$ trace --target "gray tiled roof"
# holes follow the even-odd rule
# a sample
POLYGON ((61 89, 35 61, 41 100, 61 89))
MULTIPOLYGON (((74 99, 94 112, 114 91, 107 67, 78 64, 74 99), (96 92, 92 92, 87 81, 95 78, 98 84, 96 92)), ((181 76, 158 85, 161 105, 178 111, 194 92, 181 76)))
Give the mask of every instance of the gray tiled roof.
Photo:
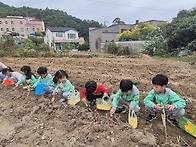
POLYGON ((73 28, 59 27, 48 27, 48 29, 52 32, 65 32, 71 30, 72 30, 79 32, 77 30, 73 28))

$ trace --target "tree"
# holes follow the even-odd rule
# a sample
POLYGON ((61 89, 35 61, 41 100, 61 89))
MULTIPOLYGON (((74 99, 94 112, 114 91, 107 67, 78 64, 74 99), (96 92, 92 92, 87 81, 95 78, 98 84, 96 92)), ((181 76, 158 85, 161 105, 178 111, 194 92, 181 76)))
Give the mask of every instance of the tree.
POLYGON ((100 37, 98 37, 95 42, 95 46, 97 51, 101 48, 101 43, 102 41, 100 37))
POLYGON ((148 22, 143 22, 145 23, 140 23, 134 27, 134 29, 130 31, 131 30, 127 30, 117 36, 117 38, 121 41, 136 40, 147 40, 150 35, 152 31, 152 30, 156 29, 148 22))
POLYGON ((114 19, 112 23, 115 24, 119 24, 117 25, 121 24, 125 24, 125 22, 121 21, 122 20, 118 17, 114 19))
POLYGON ((145 48, 144 54, 145 53, 152 56, 167 56, 169 52, 168 51, 168 45, 166 35, 166 29, 167 23, 161 23, 163 24, 159 24, 151 33, 151 37, 150 35, 148 40, 149 40, 151 41, 147 41, 144 46, 145 48))
POLYGON ((190 11, 184 10, 179 12, 177 17, 173 19, 171 23, 169 24, 168 25, 166 29, 166 34, 168 38, 168 42, 169 48, 172 52, 172 49, 182 48, 185 47, 194 40, 196 39, 196 9, 192 9, 194 10, 188 10, 190 11))
POLYGON ((131 31, 127 29, 128 30, 123 31, 123 33, 117 35, 117 38, 121 41, 130 41, 131 37, 131 31))
POLYGON ((134 28, 131 32, 131 39, 134 40, 146 40, 150 34, 151 32, 154 28, 149 22, 143 22, 145 23, 140 23, 134 27, 134 28))

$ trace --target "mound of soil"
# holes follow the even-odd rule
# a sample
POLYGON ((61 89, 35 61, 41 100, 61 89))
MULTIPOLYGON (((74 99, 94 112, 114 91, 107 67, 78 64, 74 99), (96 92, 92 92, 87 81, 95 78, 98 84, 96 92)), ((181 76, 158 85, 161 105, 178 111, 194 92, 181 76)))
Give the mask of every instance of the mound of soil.
POLYGON ((0 146, 49 146, 86 146, 90 147, 113 146, 185 146, 196 146, 196 139, 182 130, 174 127, 167 123, 168 141, 166 143, 164 131, 160 115, 152 122, 148 123, 144 120, 148 114, 145 111, 143 103, 144 98, 152 88, 151 79, 158 73, 163 73, 169 77, 169 82, 168 86, 186 100, 187 104, 185 117, 196 124, 196 102, 195 98, 196 84, 196 70, 187 63, 168 61, 160 61, 145 57, 135 58, 91 58, 85 57, 81 59, 79 54, 76 58, 1 58, 1 62, 17 71, 24 65, 30 65, 34 73, 40 65, 48 67, 48 71, 53 75, 57 70, 62 69, 66 70, 69 74, 69 78, 72 83, 79 91, 83 89, 85 84, 89 80, 95 80, 98 84, 102 84, 110 89, 110 93, 118 90, 120 81, 125 78, 129 78, 133 81, 140 91, 140 104, 141 110, 138 114, 138 129, 132 129, 127 121, 127 113, 109 117, 109 112, 101 111, 95 108, 89 109, 81 102, 75 106, 68 105, 67 103, 61 103, 56 100, 53 104, 46 96, 36 96, 32 91, 28 97, 27 92, 21 88, 14 89, 12 85, 8 87, 2 86, 0 88, 0 146))

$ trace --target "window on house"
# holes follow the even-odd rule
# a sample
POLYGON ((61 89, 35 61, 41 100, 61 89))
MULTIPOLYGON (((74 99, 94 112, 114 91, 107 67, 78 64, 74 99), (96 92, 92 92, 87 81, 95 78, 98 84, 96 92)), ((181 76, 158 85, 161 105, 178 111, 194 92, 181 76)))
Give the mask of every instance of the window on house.
POLYGON ((0 21, 0 24, 2 24, 2 21, 0 21))
POLYGON ((6 28, 6 31, 9 31, 9 28, 6 28))
POLYGON ((56 45, 56 50, 61 50, 62 49, 62 45, 63 44, 59 43, 54 44, 56 45))
POLYGON ((22 31, 20 32, 24 32, 24 28, 19 29, 22 31))
POLYGON ((33 28, 32 31, 35 31, 35 28, 33 28))
POLYGON ((23 24, 22 20, 21 22, 20 20, 20 24, 23 24))
POLYGON ((29 28, 27 28, 27 32, 29 32, 29 28))
POLYGON ((122 33, 127 29, 121 29, 121 33, 122 33))
POLYGON ((63 37, 63 33, 56 33, 56 37, 63 37))
POLYGON ((68 39, 76 39, 76 34, 68 34, 68 39))
POLYGON ((1 31, 4 31, 3 27, 2 29, 1 27, 1 31))
POLYGON ((38 31, 41 29, 37 28, 37 32, 38 31))
POLYGON ((6 22, 5 20, 5 24, 8 24, 7 20, 6 22))
POLYGON ((13 20, 12 22, 11 20, 11 24, 14 24, 13 20))
POLYGON ((15 28, 12 28, 12 31, 15 31, 15 28))

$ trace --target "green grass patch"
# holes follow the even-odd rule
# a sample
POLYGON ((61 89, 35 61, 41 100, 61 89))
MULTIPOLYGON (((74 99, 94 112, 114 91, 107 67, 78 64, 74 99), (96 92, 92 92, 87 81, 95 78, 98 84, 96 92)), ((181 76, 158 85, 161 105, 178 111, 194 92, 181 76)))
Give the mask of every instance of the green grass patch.
POLYGON ((179 57, 165 57, 155 56, 151 57, 154 59, 165 60, 181 61, 182 62, 196 62, 196 54, 187 56, 179 57))

